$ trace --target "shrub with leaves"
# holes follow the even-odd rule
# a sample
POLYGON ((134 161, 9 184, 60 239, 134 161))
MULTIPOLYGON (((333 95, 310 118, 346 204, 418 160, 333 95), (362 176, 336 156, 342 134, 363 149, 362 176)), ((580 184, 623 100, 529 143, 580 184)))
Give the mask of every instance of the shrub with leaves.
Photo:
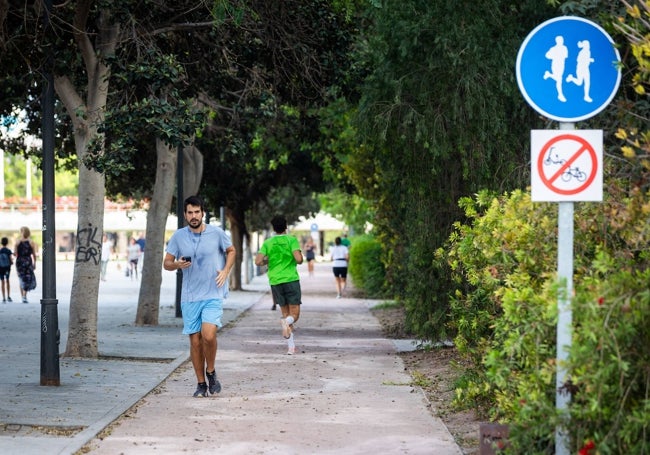
POLYGON ((382 252, 381 244, 371 236, 361 236, 353 239, 350 255, 349 271, 352 279, 356 287, 360 289, 370 297, 377 297, 381 296, 385 279, 385 271, 384 266, 381 260, 382 252))
MULTIPOLYGON (((528 194, 517 191, 497 198, 481 192, 475 200, 464 199, 462 203, 470 223, 457 225, 446 252, 457 286, 451 307, 457 346, 473 363, 457 391, 457 401, 465 405, 473 405, 493 419, 510 424, 512 453, 553 453, 555 427, 563 422, 555 409, 556 336, 558 285, 556 276, 557 236, 557 208, 555 204, 532 203, 528 194)), ((650 320, 648 256, 650 236, 650 205, 647 194, 635 189, 626 194, 613 183, 604 202, 577 205, 575 214, 574 251, 573 343, 567 367, 570 379, 565 389, 572 394, 569 430, 573 454, 592 444, 600 454, 629 453, 648 453, 650 410, 650 342, 648 330, 650 320)))

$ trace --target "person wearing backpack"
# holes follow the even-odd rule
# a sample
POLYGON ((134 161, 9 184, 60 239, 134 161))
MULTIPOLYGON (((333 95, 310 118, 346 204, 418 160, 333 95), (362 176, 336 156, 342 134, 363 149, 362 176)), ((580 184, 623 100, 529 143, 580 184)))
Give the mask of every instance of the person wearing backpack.
POLYGON ((11 266, 13 263, 13 252, 7 247, 8 241, 8 237, 3 237, 0 242, 2 246, 0 249, 0 276, 2 292, 2 302, 6 303, 7 301, 12 302, 10 295, 10 274, 11 266))
POLYGON ((16 265, 16 269, 19 276, 20 287, 23 303, 28 303, 27 296, 27 292, 36 289, 36 278, 34 272, 36 264, 36 245, 30 237, 32 233, 28 227, 24 226, 20 228, 21 237, 15 247, 16 265))

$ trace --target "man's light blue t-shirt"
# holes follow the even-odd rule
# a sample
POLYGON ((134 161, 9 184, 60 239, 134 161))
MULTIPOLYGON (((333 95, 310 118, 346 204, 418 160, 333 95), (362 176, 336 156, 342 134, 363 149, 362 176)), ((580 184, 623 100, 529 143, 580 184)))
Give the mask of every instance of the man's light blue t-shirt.
POLYGON ((216 281, 217 273, 225 267, 226 259, 225 250, 232 245, 230 237, 220 228, 210 225, 205 225, 205 230, 199 234, 195 234, 187 226, 176 231, 169 240, 166 251, 178 259, 182 257, 191 257, 191 266, 182 270, 183 276, 181 302, 196 302, 211 299, 225 299, 228 294, 228 281, 221 287, 217 287, 216 281))

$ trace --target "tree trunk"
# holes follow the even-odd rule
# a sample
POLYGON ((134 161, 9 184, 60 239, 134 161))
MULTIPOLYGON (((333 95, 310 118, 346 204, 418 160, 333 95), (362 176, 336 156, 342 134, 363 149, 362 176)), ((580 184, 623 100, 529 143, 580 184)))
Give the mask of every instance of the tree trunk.
POLYGON ((97 327, 97 307, 99 286, 100 260, 103 229, 105 189, 105 179, 103 175, 86 167, 84 163, 90 141, 97 140, 103 150, 103 137, 97 133, 97 127, 103 122, 108 90, 109 69, 104 63, 104 57, 114 54, 119 28, 116 24, 109 24, 110 14, 104 10, 100 10, 97 22, 97 30, 93 32, 95 43, 93 48, 87 24, 92 5, 89 0, 80 0, 76 5, 74 24, 75 43, 85 65, 87 85, 85 90, 78 90, 68 76, 55 76, 55 89, 72 120, 74 127, 75 146, 78 158, 79 176, 79 196, 77 237, 73 278, 70 300, 68 338, 64 356, 98 358, 97 327), (85 91, 86 101, 79 96, 85 91), (102 54, 103 58, 98 58, 98 53, 102 54))
POLYGON ((183 148, 183 200, 190 196, 197 195, 202 178, 203 170, 203 156, 196 146, 193 146, 183 148))
POLYGON ((230 288, 234 290, 242 290, 241 275, 243 259, 243 247, 244 239, 247 235, 247 230, 245 224, 243 213, 237 213, 227 209, 227 217, 230 223, 230 228, 232 243, 236 250, 235 264, 234 265, 230 277, 230 288))
MULTIPOLYGON (((69 320, 68 335, 65 356, 94 358, 98 357, 97 324, 100 261, 102 242, 104 210, 104 176, 79 164, 79 195, 77 236, 69 312, 69 320)), ((75 134, 75 142, 77 146, 77 152, 81 158, 87 146, 88 136, 94 134, 92 127, 89 134, 85 137, 80 134, 75 134)))
POLYGON ((176 179, 177 147, 172 147, 156 138, 157 167, 153 193, 147 215, 146 238, 142 276, 135 324, 139 326, 146 325, 158 325, 160 294, 160 290, 162 279, 162 266, 164 251, 164 240, 166 221, 171 207, 175 186, 176 179))

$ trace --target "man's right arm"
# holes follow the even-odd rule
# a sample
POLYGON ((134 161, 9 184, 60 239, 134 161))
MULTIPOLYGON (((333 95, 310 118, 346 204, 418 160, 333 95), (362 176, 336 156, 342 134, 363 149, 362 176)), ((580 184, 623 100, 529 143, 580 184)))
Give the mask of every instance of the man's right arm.
POLYGON ((176 262, 175 257, 169 253, 166 253, 164 259, 163 264, 163 268, 166 270, 170 271, 177 270, 178 268, 176 262))
POLYGON ((258 266, 262 266, 268 264, 268 257, 261 253, 257 253, 255 259, 255 264, 258 266))

